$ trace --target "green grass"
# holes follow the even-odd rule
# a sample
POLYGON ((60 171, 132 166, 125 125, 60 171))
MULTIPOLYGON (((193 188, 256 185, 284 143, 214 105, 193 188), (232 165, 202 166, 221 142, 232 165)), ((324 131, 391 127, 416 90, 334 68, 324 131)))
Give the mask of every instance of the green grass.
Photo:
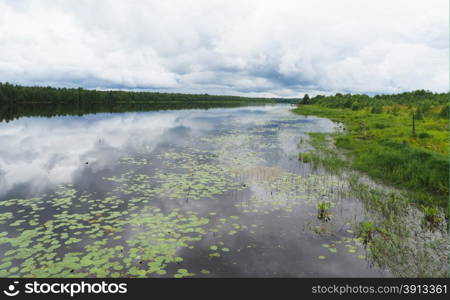
POLYGON ((337 174, 347 167, 347 162, 341 158, 333 145, 332 146, 333 141, 329 139, 330 135, 322 133, 309 133, 309 142, 317 151, 310 153, 312 161, 317 164, 323 167, 333 174, 337 174))
MULTIPOLYGON (((448 119, 421 116, 422 119, 415 122, 416 136, 412 135, 412 124, 408 109, 396 106, 395 114, 386 112, 391 112, 389 107, 383 109, 383 113, 372 113, 370 109, 358 110, 335 108, 327 108, 316 105, 302 105, 293 112, 305 115, 313 115, 325 117, 345 124, 345 129, 343 133, 332 135, 334 144, 340 152, 345 153, 348 160, 344 159, 330 147, 326 144, 326 134, 311 134, 311 144, 323 152, 321 162, 326 168, 338 170, 347 167, 361 171, 378 180, 390 185, 408 189, 416 192, 416 196, 412 197, 412 201, 431 207, 436 206, 448 208, 449 163, 448 158, 448 119)), ((429 111, 439 110, 439 106, 429 111)))
POLYGON ((378 266, 388 268, 398 277, 445 277, 448 272, 444 266, 440 267, 440 263, 434 264, 436 260, 447 260, 447 224, 439 208, 421 207, 423 212, 422 219, 415 220, 419 216, 411 214, 411 192, 391 191, 367 184, 356 174, 351 174, 349 178, 350 189, 346 192, 362 201, 366 212, 364 220, 355 224, 355 233, 365 246, 370 260, 378 266), (428 230, 434 234, 427 234, 428 230), (423 226, 421 228, 413 225, 423 226))
POLYGON ((442 221, 439 215, 439 210, 434 207, 424 207, 423 209, 424 215, 423 224, 426 224, 433 228, 434 227, 436 226, 442 221))
POLYGON ((332 206, 331 202, 323 201, 317 204, 318 213, 317 218, 322 221, 329 221, 331 217, 331 215, 329 211, 330 210, 332 206))
POLYGON ((366 245, 372 241, 373 236, 377 230, 376 226, 371 222, 359 222, 357 226, 357 236, 363 239, 363 243, 366 245))
POLYGON ((416 120, 415 124, 416 130, 416 137, 412 137, 412 119, 410 113, 410 109, 397 105, 398 111, 395 115, 390 107, 384 107, 385 112, 379 114, 371 113, 370 109, 354 111, 350 109, 328 108, 317 105, 302 105, 293 111, 301 114, 322 116, 345 124, 347 135, 358 139, 367 140, 388 139, 400 143, 404 143, 423 150, 428 150, 432 152, 448 155, 449 151, 448 144, 449 140, 448 129, 448 119, 435 117, 434 112, 440 110, 440 106, 437 106, 430 110, 429 115, 423 116, 422 120, 416 120))
POLYGON ((310 163, 312 161, 312 157, 313 155, 311 153, 307 152, 300 152, 299 155, 299 160, 303 162, 304 163, 310 163))

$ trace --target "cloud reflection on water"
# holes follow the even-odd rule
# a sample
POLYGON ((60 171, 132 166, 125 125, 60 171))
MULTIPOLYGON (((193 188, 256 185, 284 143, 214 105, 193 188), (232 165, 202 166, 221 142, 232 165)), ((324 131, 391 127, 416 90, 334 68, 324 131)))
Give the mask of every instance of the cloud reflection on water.
MULTIPOLYGON (((27 189, 30 196, 58 184, 70 183, 75 173, 88 166, 96 172, 109 168, 120 156, 129 152, 143 150, 150 154, 160 143, 181 141, 184 136, 197 137, 221 127, 228 128, 234 126, 244 129, 267 123, 281 117, 285 118, 291 114, 285 104, 276 106, 265 106, 202 110, 198 109, 148 112, 142 113, 103 114, 47 118, 24 118, 8 123, 0 123, 0 196, 3 196, 19 185, 30 185, 27 189)), ((313 122, 304 124, 309 127, 314 126, 313 122)), ((282 137, 282 140, 293 137, 282 137)))

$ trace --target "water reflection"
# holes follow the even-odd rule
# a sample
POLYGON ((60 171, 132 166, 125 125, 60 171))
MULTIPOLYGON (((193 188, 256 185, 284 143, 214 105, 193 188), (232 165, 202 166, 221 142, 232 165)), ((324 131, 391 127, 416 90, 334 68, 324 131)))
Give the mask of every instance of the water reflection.
MULTIPOLYGON (((0 195, 4 195, 19 185, 27 184, 28 197, 53 185, 71 182, 75 172, 83 170, 88 166, 95 172, 112 166, 123 153, 145 151, 150 152, 163 142, 182 143, 184 138, 200 136, 206 132, 227 126, 243 129, 252 127, 255 123, 261 125, 281 116, 286 116, 288 113, 285 107, 275 106, 264 106, 266 107, 201 110, 179 110, 138 113, 105 114, 89 115, 77 117, 31 118, 24 118, 8 123, 0 123, 0 195)), ((305 125, 305 132, 318 126, 319 121, 311 118, 305 125)), ((333 124, 321 120, 320 125, 329 130, 333 124)), ((296 145, 290 141, 289 145, 296 145)))
POLYGON ((367 265, 363 250, 349 230, 351 224, 361 219, 363 208, 359 201, 340 197, 340 191, 346 189, 346 183, 337 177, 298 162, 298 140, 308 132, 332 132, 336 124, 326 119, 293 115, 285 105, 203 110, 183 110, 41 118, 24 118, 0 125, 0 190, 1 195, 0 234, 0 274, 7 276, 115 276, 272 276, 387 276, 389 272, 367 265), (326 224, 316 218, 316 202, 324 199, 334 202, 333 219, 326 224), (35 250, 27 256, 22 250, 30 246, 35 250))

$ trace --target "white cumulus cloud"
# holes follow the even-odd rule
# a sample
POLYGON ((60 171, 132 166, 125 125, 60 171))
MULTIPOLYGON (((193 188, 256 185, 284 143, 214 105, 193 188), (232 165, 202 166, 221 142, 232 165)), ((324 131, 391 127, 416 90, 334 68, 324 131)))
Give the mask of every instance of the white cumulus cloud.
POLYGON ((203 93, 276 96, 299 96, 306 92, 315 93, 345 92, 362 93, 387 93, 420 89, 447 93, 449 78, 449 4, 447 0, 398 0, 394 1, 378 0, 321 0, 311 1, 289 0, 227 0, 108 1, 104 0, 89 1, 47 0, 35 1, 0 1, 0 80, 29 85, 82 86, 88 88, 116 88, 203 93))

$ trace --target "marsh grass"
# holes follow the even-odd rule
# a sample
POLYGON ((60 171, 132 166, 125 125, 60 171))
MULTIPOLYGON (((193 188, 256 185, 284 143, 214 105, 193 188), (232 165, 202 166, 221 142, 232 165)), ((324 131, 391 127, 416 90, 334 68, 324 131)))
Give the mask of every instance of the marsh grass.
POLYGON ((365 245, 366 245, 372 241, 373 237, 377 230, 376 226, 371 222, 367 222, 359 222, 356 228, 358 237, 363 239, 364 246, 365 245))
POLYGON ((311 153, 307 152, 300 152, 299 155, 299 160, 303 162, 304 163, 308 163, 312 162, 312 159, 313 155, 311 153))
POLYGON ((309 143, 318 151, 310 152, 311 161, 320 166, 324 168, 333 174, 338 174, 347 168, 348 164, 344 159, 338 152, 334 144, 332 139, 332 135, 328 134, 320 133, 309 133, 309 143))
MULTIPOLYGON (((448 163, 443 154, 413 146, 408 142, 399 142, 386 138, 377 138, 371 131, 371 125, 359 124, 359 128, 353 131, 348 129, 341 133, 332 134, 310 133, 308 142, 317 150, 311 152, 313 165, 320 166, 344 179, 348 182, 348 189, 340 191, 340 198, 357 199, 363 203, 364 211, 363 220, 354 224, 356 236, 364 244, 370 264, 387 269, 397 276, 405 277, 445 277, 448 273, 446 264, 448 260, 447 239, 447 224, 445 217, 448 200, 445 182, 448 178, 448 163)), ((378 130, 391 129, 396 123, 388 122, 374 122, 372 126, 378 130)), ((324 219, 329 208, 321 201, 318 205, 318 219, 324 219)), ((378 116, 383 117, 383 113, 376 112, 378 116)), ((401 115, 400 107, 396 113, 401 115)), ((429 141, 435 137, 430 134, 429 141)))
POLYGON ((428 226, 432 229, 438 226, 442 221, 441 217, 439 215, 439 211, 437 208, 433 207, 424 207, 423 210, 424 216, 422 220, 422 225, 424 226, 428 226))
POLYGON ((357 236, 362 239, 372 263, 380 267, 389 269, 397 276, 406 277, 444 277, 448 274, 445 263, 448 259, 447 238, 448 234, 443 212, 437 208, 429 209, 411 205, 409 193, 393 190, 387 190, 367 183, 363 183, 360 176, 354 174, 349 177, 349 189, 346 196, 357 198, 363 202, 365 210, 364 221, 358 222, 355 227, 357 236), (435 225, 431 226, 427 218, 431 218, 435 225))
POLYGON ((332 203, 327 201, 322 201, 317 204, 318 213, 317 217, 319 220, 327 222, 331 220, 331 214, 330 210, 332 206, 332 203))
POLYGON ((345 129, 343 133, 328 135, 331 141, 327 141, 327 135, 318 133, 310 134, 312 145, 322 153, 319 154, 314 153, 313 159, 330 171, 337 172, 347 169, 354 169, 365 173, 372 178, 389 185, 407 189, 416 193, 426 193, 432 197, 410 197, 418 204, 433 207, 437 206, 443 209, 448 208, 449 178, 448 145, 448 120, 435 117, 434 111, 439 109, 439 107, 430 108, 430 113, 422 115, 422 120, 417 120, 415 126, 419 133, 417 138, 411 137, 411 122, 408 109, 403 106, 384 107, 383 111, 393 111, 393 113, 371 113, 368 109, 354 111, 350 109, 330 108, 314 105, 303 105, 293 111, 300 114, 323 116, 345 124, 345 129), (333 149, 333 144, 339 151, 333 149))

